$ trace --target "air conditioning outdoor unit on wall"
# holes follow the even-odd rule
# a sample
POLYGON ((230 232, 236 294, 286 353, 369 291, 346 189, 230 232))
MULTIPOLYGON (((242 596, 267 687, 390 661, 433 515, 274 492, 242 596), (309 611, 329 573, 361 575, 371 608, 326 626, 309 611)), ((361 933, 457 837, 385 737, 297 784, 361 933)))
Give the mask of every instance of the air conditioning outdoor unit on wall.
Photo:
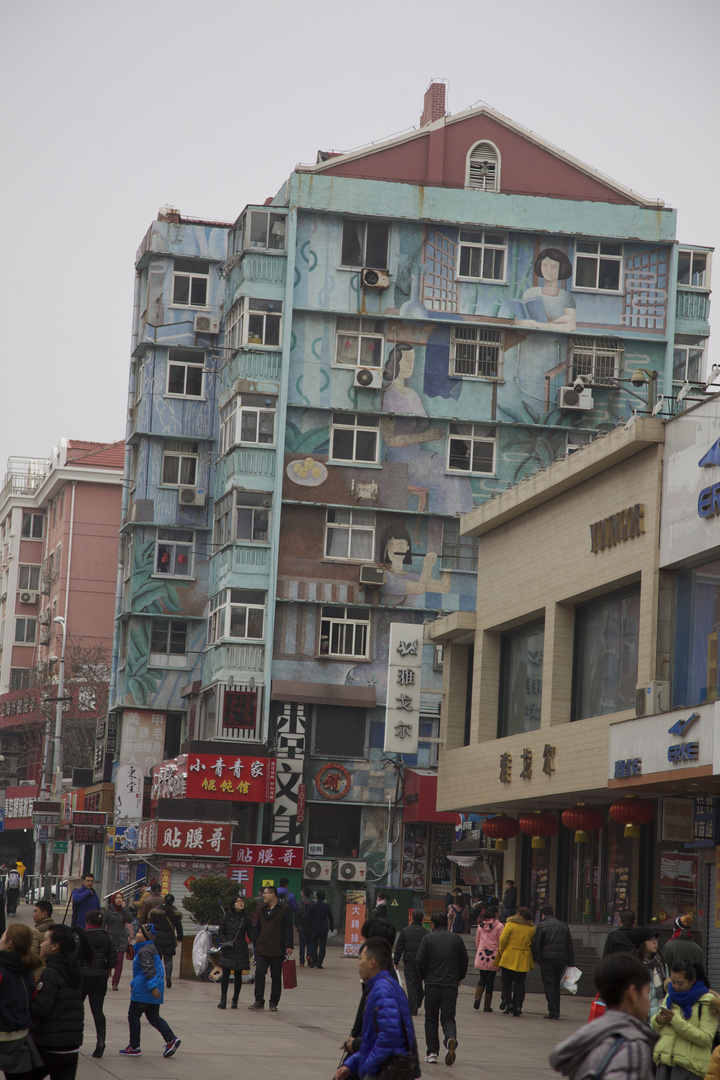
POLYGON ((50 608, 45 608, 39 616, 39 621, 40 625, 45 626, 50 625, 52 617, 50 608))
POLYGON ((179 507, 205 506, 205 491, 194 487, 187 487, 181 486, 179 489, 179 507))
POLYGON ((338 880, 347 882, 352 881, 366 881, 366 862, 354 861, 340 861, 338 864, 338 880))
POLYGON ((363 288, 380 289, 388 289, 390 282, 389 273, 371 268, 364 268, 361 272, 361 283, 363 288))
POLYGON ((559 388, 558 399, 558 408, 581 410, 591 410, 594 406, 593 396, 591 390, 587 388, 581 391, 577 391, 573 386, 564 386, 559 388))
POLYGON ((354 374, 354 387, 365 388, 378 389, 382 387, 382 369, 364 368, 358 368, 354 374))
POLYGON ((219 316, 207 314, 196 314, 194 320, 194 333, 218 334, 220 330, 220 320, 219 316))
POLYGON ((37 603, 38 599, 38 592, 23 591, 19 593, 19 600, 21 604, 33 604, 37 603))
POLYGON ((303 874, 304 879, 319 881, 328 881, 331 879, 332 865, 332 860, 307 860, 304 865, 303 874))
POLYGON ((670 705, 669 681, 655 680, 647 684, 638 685, 636 689, 636 715, 639 717, 652 715, 669 710, 670 705))
POLYGON ((359 585, 366 587, 380 587, 386 584, 386 571, 384 567, 373 565, 375 564, 368 564, 360 566, 359 577, 359 585))

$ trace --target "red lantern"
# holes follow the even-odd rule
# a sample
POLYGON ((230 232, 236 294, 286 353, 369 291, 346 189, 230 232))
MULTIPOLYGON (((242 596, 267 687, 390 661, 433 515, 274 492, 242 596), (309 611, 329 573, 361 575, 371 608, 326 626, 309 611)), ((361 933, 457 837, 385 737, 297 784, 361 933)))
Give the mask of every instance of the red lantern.
POLYGON ((546 811, 535 811, 532 813, 521 816, 518 823, 520 829, 523 833, 532 837, 532 848, 545 848, 545 838, 555 835, 559 829, 559 824, 554 815, 546 811))
POLYGON ((518 835, 520 830, 518 823, 515 819, 503 814, 488 819, 483 823, 482 830, 485 836, 495 841, 495 850, 507 850, 507 840, 518 835))
POLYGON ((640 825, 646 824, 653 820, 656 811, 655 803, 630 795, 624 799, 611 805, 609 809, 610 816, 616 823, 624 825, 624 837, 629 838, 638 838, 640 834, 640 825))
POLYGON ((599 830, 604 824, 604 815, 598 810, 583 803, 579 803, 576 807, 570 808, 562 812, 561 817, 562 822, 565 827, 575 831, 574 843, 589 843, 589 832, 599 830))

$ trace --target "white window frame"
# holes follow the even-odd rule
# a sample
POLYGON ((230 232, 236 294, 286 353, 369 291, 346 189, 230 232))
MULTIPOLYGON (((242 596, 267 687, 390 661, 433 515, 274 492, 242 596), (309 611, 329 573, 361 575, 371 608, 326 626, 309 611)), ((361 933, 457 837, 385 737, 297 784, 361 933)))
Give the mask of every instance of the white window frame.
POLYGON ((20 564, 18 567, 17 590, 39 592, 40 590, 40 576, 41 566, 38 564, 20 564), (23 584, 23 578, 27 579, 23 584))
POLYGON ((487 229, 483 230, 469 230, 461 229, 459 233, 457 263, 457 275, 458 280, 491 282, 497 284, 504 284, 507 280, 507 267, 508 233, 502 230, 487 229), (463 253, 466 249, 469 253, 476 251, 480 253, 480 274, 462 273, 461 266, 463 259, 463 253), (502 266, 500 276, 488 276, 484 275, 486 253, 491 254, 495 264, 497 251, 502 253, 502 266), (486 237, 503 237, 502 242, 494 242, 486 237))
POLYGON ((501 167, 501 155, 496 145, 489 140, 480 140, 469 149, 466 159, 465 189, 496 193, 500 191, 501 167), (475 163, 475 158, 493 162, 494 169, 486 175, 473 177, 473 167, 475 163), (484 153, 482 148, 489 148, 484 153))
POLYGON ((277 425, 277 398, 260 394, 237 394, 220 409, 220 429, 219 452, 224 456, 233 446, 240 445, 270 447, 275 445, 277 425), (243 429, 245 422, 254 418, 255 430, 255 438, 243 438, 243 429), (270 423, 272 427, 271 438, 260 438, 269 434, 267 429, 270 423))
POLYGON ((448 443, 447 472, 455 474, 460 473, 466 475, 481 475, 490 476, 496 474, 497 444, 497 426, 477 423, 473 424, 456 422, 450 424, 450 432, 448 443), (451 464, 452 454, 452 444, 459 441, 470 442, 471 446, 470 468, 464 469, 451 464), (476 444, 493 445, 492 466, 489 470, 472 468, 474 453, 474 448, 476 444), (471 428, 469 432, 459 430, 459 429, 471 428))
POLYGON ((342 224, 340 255, 339 266, 343 269, 359 270, 365 267, 387 272, 390 264, 390 222, 372 219, 344 218, 342 224), (382 266, 374 265, 378 260, 368 261, 368 229, 370 225, 383 227, 386 229, 385 260, 382 266), (361 251, 361 259, 357 262, 344 262, 343 257, 345 246, 345 227, 350 228, 363 228, 362 239, 360 243, 361 251))
POLYGON ((244 216, 242 231, 247 241, 244 250, 256 251, 257 250, 281 253, 285 251, 285 241, 287 225, 287 211, 278 212, 271 207, 248 209, 244 216), (265 239, 260 243, 259 238, 253 239, 255 219, 265 217, 265 239), (273 242, 273 237, 278 237, 280 242, 273 242), (278 228, 282 224, 282 229, 278 228))
POLYGON ((38 626, 38 621, 37 617, 15 616, 14 644, 25 645, 35 645, 37 642, 38 634, 37 630, 38 626), (18 633, 22 623, 23 636, 19 638, 18 633), (32 630, 32 636, 28 637, 28 630, 32 630))
POLYGON ((690 382, 696 385, 704 385, 706 380, 704 374, 706 370, 706 351, 707 341, 705 338, 701 343, 690 345, 679 343, 674 343, 673 350, 673 382, 678 383, 690 382), (699 370, 699 375, 697 379, 690 379, 688 376, 688 365, 691 352, 695 352, 700 353, 699 370), (675 356, 680 352, 684 352, 685 356, 684 363, 684 375, 681 379, 676 373, 675 356))
MULTIPOLYGON (((223 589, 210 600, 210 612, 208 624, 208 644, 215 644, 222 640, 260 642, 264 640, 267 595, 263 590, 233 589, 223 589), (234 611, 238 612, 244 608, 245 612, 244 620, 246 633, 242 636, 231 634, 234 611), (257 619, 256 612, 260 612, 261 626, 261 633, 247 633, 251 619, 257 619), (261 603, 259 597, 263 598, 261 603)), ((252 630, 258 630, 256 625, 252 630)))
POLYGON ((573 289, 585 292, 599 293, 616 296, 622 294, 624 290, 624 246, 622 242, 611 240, 596 240, 583 238, 575 240, 575 255, 573 269, 573 289), (607 289, 600 286, 600 271, 602 262, 618 264, 618 288, 607 289), (578 284, 578 274, 581 262, 586 263, 595 261, 595 286, 578 284), (602 250, 609 247, 621 249, 619 254, 602 250), (595 244, 596 251, 581 250, 582 245, 588 247, 595 244))
POLYGON ((170 578, 176 578, 186 580, 193 578, 194 564, 194 542, 195 538, 193 530, 182 530, 158 528, 155 547, 153 577, 170 578), (162 570, 160 565, 166 565, 164 560, 167 555, 168 570, 162 570), (178 568, 187 566, 187 571, 178 568))
POLYGON ((41 513, 34 513, 31 511, 23 511, 21 519, 21 539, 28 540, 42 540, 44 537, 44 531, 45 515, 41 513), (24 531, 24 523, 26 518, 30 518, 30 531, 26 534, 24 531), (37 520, 40 522, 40 531, 38 536, 35 532, 37 520))
POLYGON ((214 503, 215 521, 213 542, 215 550, 233 542, 267 545, 269 540, 272 494, 265 492, 247 492, 234 489, 214 503), (240 536, 239 515, 241 511, 250 513, 250 536, 240 536), (266 528, 258 528, 258 523, 264 523, 266 528))
POLYGON ((165 397, 176 398, 198 401, 205 399, 205 389, 204 354, 181 348, 169 348, 168 353, 166 386, 165 397), (198 367, 200 371, 200 392, 196 394, 188 393, 187 389, 188 381, 188 369, 194 369, 193 374, 197 373, 198 367), (170 390, 171 369, 183 370, 183 385, 185 389, 181 392, 170 390))
POLYGON ((504 340, 504 332, 500 329, 484 327, 466 323, 453 323, 451 332, 449 377, 476 379, 487 381, 502 381, 502 375, 504 340), (494 374, 491 370, 494 364, 494 374))
POLYGON ((706 251, 702 251, 686 248, 680 248, 678 252, 678 265, 677 284, 684 289, 696 289, 707 291, 710 286, 711 253, 706 251), (705 260, 705 268, 702 274, 703 281, 699 283, 693 282, 693 265, 696 256, 705 260), (688 282, 680 282, 680 260, 684 257, 689 257, 690 263, 688 278, 688 282))
POLYGON ((370 318, 338 317, 336 327, 336 340, 334 366, 356 368, 384 368, 385 343, 384 330, 377 330, 377 326, 384 327, 384 321, 370 318), (345 342, 355 344, 357 359, 345 359, 341 356, 345 342), (363 349, 367 348, 372 343, 372 356, 370 360, 363 359, 363 349), (349 325, 340 326, 341 322, 349 325))
POLYGON ((327 508, 324 544, 324 556, 325 560, 359 563, 372 563, 375 546, 375 534, 376 520, 374 511, 354 508, 327 508), (353 544, 367 542, 368 537, 370 542, 368 554, 353 554, 353 544), (339 554, 331 548, 343 545, 343 537, 339 534, 346 534, 345 541, 346 554, 339 554))
POLYGON ((242 317, 242 344, 254 349, 280 349, 282 345, 282 323, 283 301, 264 298, 258 298, 244 297, 244 311, 242 317), (268 320, 277 320, 277 343, 267 342, 269 328, 276 324, 268 320), (250 324, 255 319, 254 335, 259 319, 262 325, 262 331, 259 336, 260 340, 251 339, 250 324), (264 305, 268 305, 267 309, 264 305))
POLYGON ((319 655, 334 658, 349 658, 357 660, 370 660, 370 612, 365 610, 345 606, 323 605, 321 609, 319 655), (352 645, 352 651, 344 651, 338 646, 343 646, 352 645), (354 617, 347 612, 356 613, 354 617), (356 649, 359 644, 361 649, 356 649), (362 611, 362 617, 358 616, 362 611))
POLYGON ((161 481, 159 486, 165 488, 177 488, 186 486, 197 487, 199 475, 199 451, 192 452, 164 449, 162 454, 161 469, 161 481), (177 480, 165 480, 165 463, 177 458, 177 480), (192 465, 192 480, 187 478, 189 466, 192 465), (182 479, 184 469, 186 473, 186 478, 182 479))
POLYGON ((154 667, 177 668, 186 668, 188 664, 189 625, 185 619, 163 618, 152 618, 151 635, 150 665, 154 667), (178 637, 182 633, 184 646, 181 653, 173 649, 173 635, 176 635, 175 644, 179 644, 178 637), (158 637, 163 631, 165 636, 164 648, 160 649, 154 648, 158 643, 158 637))
POLYGON ((190 308, 194 310, 209 310, 210 276, 210 264, 208 260, 196 260, 178 257, 173 260, 172 285, 172 296, 171 307, 190 308), (205 281, 205 303, 195 303, 192 298, 193 286, 196 281, 205 281), (188 301, 175 299, 176 282, 181 279, 188 279, 188 301), (201 271, 200 267, 208 267, 201 271))
POLYGON ((583 378, 588 385, 603 386, 614 386, 620 376, 624 351, 623 343, 616 338, 574 338, 569 343, 567 385, 572 386, 579 378, 583 378), (608 371, 608 359, 613 359, 613 371, 608 371))
POLYGON ((330 443, 330 460, 342 463, 369 464, 377 464, 379 453, 379 417, 372 417, 367 414, 349 414, 333 413, 331 422, 330 443), (335 431, 346 432, 353 431, 353 440, 352 457, 338 457, 335 453, 335 431), (358 458, 357 453, 358 434, 362 432, 375 434, 375 454, 373 458, 358 458))

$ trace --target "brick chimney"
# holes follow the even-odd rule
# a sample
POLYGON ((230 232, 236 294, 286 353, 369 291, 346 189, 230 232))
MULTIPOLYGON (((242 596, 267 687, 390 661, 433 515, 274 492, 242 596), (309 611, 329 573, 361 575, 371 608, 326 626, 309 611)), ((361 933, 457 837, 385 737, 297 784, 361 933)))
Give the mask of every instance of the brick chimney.
POLYGON ((432 81, 424 95, 423 110, 420 122, 421 127, 440 119, 446 115, 446 83, 443 81, 432 81))

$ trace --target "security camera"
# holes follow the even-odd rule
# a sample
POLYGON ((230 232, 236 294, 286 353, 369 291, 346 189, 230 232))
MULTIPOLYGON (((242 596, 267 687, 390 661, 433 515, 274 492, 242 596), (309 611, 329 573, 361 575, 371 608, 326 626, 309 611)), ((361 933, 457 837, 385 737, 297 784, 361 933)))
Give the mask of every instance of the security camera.
POLYGON ((585 389, 587 384, 585 378, 579 376, 574 380, 573 387, 574 391, 578 393, 582 393, 585 389))
POLYGON ((632 386, 637 387, 641 387, 647 383, 647 374, 644 369, 637 369, 631 374, 630 379, 632 386))

